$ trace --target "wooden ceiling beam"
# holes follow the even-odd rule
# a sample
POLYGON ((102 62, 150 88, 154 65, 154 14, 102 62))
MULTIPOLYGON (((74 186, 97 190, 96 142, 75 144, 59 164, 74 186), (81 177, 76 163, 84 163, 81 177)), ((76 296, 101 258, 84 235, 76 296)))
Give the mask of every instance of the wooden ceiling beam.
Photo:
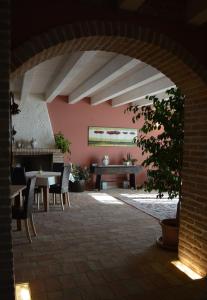
POLYGON ((84 82, 74 91, 69 95, 69 103, 72 104, 76 103, 85 97, 87 97, 96 92, 103 87, 108 84, 113 80, 119 77, 128 71, 132 69, 140 63, 141 63, 139 60, 130 58, 131 57, 121 55, 117 55, 116 57, 111 60, 102 68, 96 72, 88 79, 84 82))
POLYGON ((47 88, 46 87, 45 98, 46 102, 50 102, 66 88, 70 81, 72 81, 78 74, 84 70, 84 65, 93 60, 96 54, 96 51, 89 51, 83 52, 79 51, 81 52, 76 52, 69 56, 68 60, 63 65, 49 84, 47 88))
POLYGON ((154 68, 150 66, 146 66, 140 70, 136 71, 129 76, 120 80, 109 86, 108 85, 106 89, 102 90, 91 98, 91 103, 92 105, 96 105, 119 96, 148 83, 149 83, 157 79, 164 77, 164 75, 154 68))

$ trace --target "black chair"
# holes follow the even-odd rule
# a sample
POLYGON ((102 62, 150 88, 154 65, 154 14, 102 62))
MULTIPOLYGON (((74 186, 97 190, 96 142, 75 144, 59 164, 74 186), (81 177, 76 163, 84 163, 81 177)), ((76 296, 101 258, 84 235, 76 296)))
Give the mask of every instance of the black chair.
POLYGON ((49 193, 52 194, 53 194, 53 200, 55 196, 55 195, 59 194, 60 196, 60 201, 62 208, 62 210, 64 210, 63 195, 64 197, 65 203, 66 201, 69 207, 70 205, 69 195, 68 186, 70 170, 71 169, 70 165, 66 165, 62 167, 60 181, 58 184, 51 185, 49 189, 49 193))
MULTIPOLYGON (((14 185, 26 185, 27 183, 26 175, 25 170, 25 168, 23 167, 12 167, 11 170, 11 184, 14 185)), ((22 193, 23 199, 25 196, 26 190, 23 190, 22 193)), ((18 201, 18 199, 15 200, 18 201)))
POLYGON ((31 243, 32 241, 29 229, 29 219, 35 237, 37 235, 36 230, 34 224, 32 212, 33 203, 34 199, 34 191, 35 187, 36 177, 32 177, 27 181, 27 185, 25 198, 22 207, 18 206, 13 206, 12 209, 12 219, 19 220, 24 220, 25 224, 26 232, 29 242, 31 243))
POLYGON ((25 168, 21 167, 13 167, 11 170, 11 181, 12 185, 26 185, 27 181, 26 180, 25 168))
MULTIPOLYGON (((55 163, 53 163, 52 166, 52 171, 55 172, 62 172, 63 170, 64 164, 62 161, 61 163, 59 162, 55 163)), ((54 193, 53 195, 53 205, 55 205, 56 200, 56 196, 54 193)))
POLYGON ((62 172, 63 166, 64 168, 64 163, 53 163, 52 167, 52 171, 57 172, 62 172))

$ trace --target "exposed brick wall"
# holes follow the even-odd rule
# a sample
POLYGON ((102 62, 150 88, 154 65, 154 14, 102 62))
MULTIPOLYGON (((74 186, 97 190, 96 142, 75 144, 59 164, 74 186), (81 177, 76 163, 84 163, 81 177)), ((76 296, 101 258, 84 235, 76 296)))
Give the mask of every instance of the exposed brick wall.
POLYGON ((181 214, 180 239, 179 246, 179 258, 192 268, 203 274, 207 274, 207 241, 206 237, 207 233, 207 204, 206 200, 207 184, 207 108, 206 104, 207 98, 206 72, 188 52, 168 37, 137 26, 123 23, 102 22, 89 22, 72 24, 56 28, 49 32, 33 38, 29 41, 13 51, 12 58, 12 77, 18 76, 37 64, 52 57, 78 50, 102 50, 115 52, 137 58, 151 65, 161 71, 180 87, 187 97, 185 108, 185 132, 184 155, 183 182, 183 200, 181 214))
POLYGON ((186 101, 185 110, 185 143, 184 154, 183 177, 183 197, 180 229, 179 250, 180 256, 187 265, 192 265, 194 269, 200 273, 205 274, 207 273, 207 203, 206 199, 207 191, 207 122, 206 118, 207 114, 207 108, 206 104, 207 100, 207 89, 201 87, 190 91, 191 97, 186 101))
POLYGON ((9 132, 9 69, 10 59, 9 55, 10 43, 10 35, 9 31, 10 27, 9 18, 9 1, 5 0, 1 0, 0 5, 0 58, 1 56, 0 63, 0 141, 1 145, 0 150, 0 218, 0 288, 0 298, 3 300, 10 300, 15 299, 14 294, 13 262, 11 228, 11 209, 9 197, 9 161, 10 157, 9 132))

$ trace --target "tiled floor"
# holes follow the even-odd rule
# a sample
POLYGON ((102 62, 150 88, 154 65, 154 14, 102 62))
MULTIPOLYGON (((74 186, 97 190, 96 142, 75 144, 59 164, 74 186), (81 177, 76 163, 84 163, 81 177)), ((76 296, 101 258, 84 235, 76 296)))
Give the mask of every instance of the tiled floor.
POLYGON ((153 218, 140 211, 120 202, 101 197, 97 200, 87 194, 91 192, 78 193, 70 193, 72 208, 67 207, 63 213, 59 206, 51 207, 50 213, 38 212, 34 216, 38 237, 33 239, 32 245, 27 242, 25 232, 13 232, 15 269, 16 282, 29 282, 33 300, 65 300, 79 300, 108 299, 127 300, 131 299, 142 300, 152 299, 167 300, 177 299, 188 300, 207 300, 207 284, 206 280, 193 281, 172 266, 170 261, 176 258, 176 253, 168 252, 156 247, 155 243, 156 237, 160 235, 160 227, 157 221, 153 218))

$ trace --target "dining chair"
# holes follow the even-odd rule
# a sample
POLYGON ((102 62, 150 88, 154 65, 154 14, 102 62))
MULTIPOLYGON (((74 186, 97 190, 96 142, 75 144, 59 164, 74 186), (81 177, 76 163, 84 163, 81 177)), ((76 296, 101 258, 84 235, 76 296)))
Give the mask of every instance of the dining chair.
POLYGON ((27 237, 30 243, 32 242, 32 241, 29 228, 29 220, 31 225, 31 226, 34 236, 36 236, 37 235, 34 223, 32 211, 34 198, 34 191, 35 187, 36 177, 31 177, 27 182, 26 194, 23 202, 23 206, 15 206, 17 205, 12 206, 12 219, 19 220, 24 220, 26 231, 27 237))
POLYGON ((59 183, 55 184, 50 186, 49 191, 50 194, 53 194, 53 199, 57 194, 60 195, 60 202, 62 209, 63 210, 64 210, 63 195, 66 202, 67 202, 68 206, 70 206, 69 193, 68 187, 69 177, 70 172, 71 168, 70 165, 64 165, 66 166, 62 166, 60 181, 59 183))
POLYGON ((23 167, 12 167, 11 170, 11 184, 14 185, 26 185, 27 181, 26 179, 25 168, 23 167))
MULTIPOLYGON (((25 170, 25 168, 23 167, 12 167, 11 170, 11 184, 14 185, 26 185, 27 183, 26 175, 25 170)), ((23 190, 22 192, 22 196, 24 199, 26 191, 27 190, 23 190)), ((19 202, 18 195, 15 200, 17 204, 19 202)))

